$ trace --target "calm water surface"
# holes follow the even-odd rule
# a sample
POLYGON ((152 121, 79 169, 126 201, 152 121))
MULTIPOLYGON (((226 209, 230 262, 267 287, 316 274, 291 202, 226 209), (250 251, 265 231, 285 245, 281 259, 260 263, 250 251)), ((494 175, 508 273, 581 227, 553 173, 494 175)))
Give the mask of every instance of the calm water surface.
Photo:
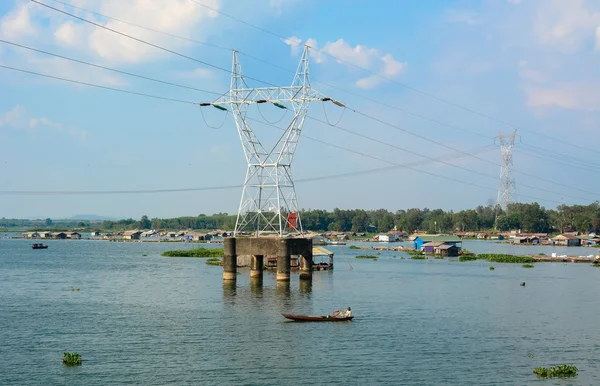
MULTIPOLYGON (((374 384, 435 385, 445 384, 510 385, 596 385, 600 384, 600 339, 597 332, 600 321, 600 270, 585 264, 542 263, 529 270, 517 265, 494 264, 497 270, 489 271, 487 262, 420 261, 407 259, 401 252, 383 252, 377 261, 355 259, 356 252, 344 246, 329 247, 336 253, 336 272, 315 272, 312 286, 301 285, 294 274, 290 286, 277 284, 272 274, 266 273, 263 287, 251 284, 247 270, 241 270, 236 286, 223 285, 221 268, 205 265, 203 259, 161 258, 161 251, 188 247, 183 244, 50 240, 48 250, 31 250, 29 240, 0 239, 0 385, 68 384, 79 385, 140 384, 150 385, 179 384, 374 384), (352 323, 301 324, 283 321, 282 312, 324 314, 351 305, 356 318, 352 323), (537 381, 532 368, 563 363, 574 364, 581 370, 576 379, 537 381), (62 351, 78 351, 84 358, 83 366, 71 368, 61 365, 62 351)), ((487 244, 466 244, 466 249, 487 251, 487 244)), ((511 247, 492 244, 491 252, 502 252, 495 248, 511 247)), ((584 248, 584 256, 597 251, 584 248)))

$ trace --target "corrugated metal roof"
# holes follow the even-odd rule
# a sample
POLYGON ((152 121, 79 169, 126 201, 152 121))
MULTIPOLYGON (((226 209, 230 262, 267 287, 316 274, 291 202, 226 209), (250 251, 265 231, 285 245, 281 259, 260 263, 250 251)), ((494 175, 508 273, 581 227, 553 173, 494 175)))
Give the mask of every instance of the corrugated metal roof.
POLYGON ((313 256, 320 255, 332 255, 335 254, 331 251, 323 247, 319 246, 315 246, 314 248, 313 246, 313 256))
POLYGON ((423 242, 462 242, 461 238, 455 235, 421 235, 419 236, 423 242))

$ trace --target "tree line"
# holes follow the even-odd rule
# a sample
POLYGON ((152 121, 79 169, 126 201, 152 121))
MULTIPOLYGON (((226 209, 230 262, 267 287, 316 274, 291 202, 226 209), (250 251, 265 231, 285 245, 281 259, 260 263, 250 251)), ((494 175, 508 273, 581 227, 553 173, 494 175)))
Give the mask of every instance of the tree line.
MULTIPOLYGON (((440 209, 414 208, 392 212, 385 209, 370 210, 356 209, 335 209, 331 211, 316 209, 301 210, 301 218, 304 229, 312 231, 367 232, 386 232, 395 228, 410 233, 417 231, 431 233, 443 233, 489 231, 493 230, 504 231, 519 229, 525 232, 552 233, 571 231, 600 233, 600 203, 595 202, 589 205, 561 205, 554 209, 547 209, 537 203, 519 203, 509 204, 507 213, 497 206, 478 206, 474 209, 467 209, 456 212, 440 209)), ((204 215, 163 219, 144 216, 139 220, 129 219, 114 221, 103 221, 101 227, 106 230, 145 229, 203 229, 208 230, 217 229, 232 230, 235 225, 236 216, 225 213, 211 215, 204 215)))

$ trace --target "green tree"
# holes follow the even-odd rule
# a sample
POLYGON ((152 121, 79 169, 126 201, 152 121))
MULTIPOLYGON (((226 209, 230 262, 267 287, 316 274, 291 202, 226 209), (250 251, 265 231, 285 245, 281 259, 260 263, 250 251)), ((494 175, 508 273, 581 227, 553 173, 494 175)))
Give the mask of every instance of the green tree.
POLYGON ((152 225, 152 223, 148 218, 148 216, 144 215, 140 218, 139 227, 141 229, 150 229, 152 225))
POLYGON ((46 218, 45 223, 46 226, 51 226, 53 225, 53 221, 49 218, 46 218))

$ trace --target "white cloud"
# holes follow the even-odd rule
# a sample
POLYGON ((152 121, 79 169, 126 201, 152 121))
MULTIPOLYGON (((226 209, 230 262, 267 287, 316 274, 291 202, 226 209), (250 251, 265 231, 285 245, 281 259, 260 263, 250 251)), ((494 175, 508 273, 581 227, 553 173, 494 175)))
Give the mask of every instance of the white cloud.
MULTIPOLYGON (((341 38, 334 42, 328 42, 320 49, 317 40, 313 38, 308 38, 305 43, 307 46, 311 47, 310 54, 313 59, 318 63, 325 63, 328 59, 333 60, 350 67, 357 67, 378 73, 386 77, 397 77, 407 65, 405 62, 400 62, 394 59, 390 53, 381 54, 377 49, 362 45, 352 46, 341 38)), ((358 88, 373 88, 381 84, 383 80, 382 76, 374 75, 355 81, 358 88)), ((296 55, 300 52, 300 48, 302 41, 298 38, 293 36, 285 40, 286 44, 290 45, 292 55, 296 55)))
POLYGON ((547 0, 544 5, 535 8, 535 15, 533 23, 533 29, 537 42, 544 45, 549 45, 569 51, 578 50, 587 39, 593 39, 595 31, 600 24, 600 10, 593 8, 592 3, 584 2, 584 0, 571 0, 567 1, 559 0, 547 0))
MULTIPOLYGON (((137 41, 74 19, 34 3, 26 2, 18 2, 10 13, 0 21, 0 31, 4 37, 15 39, 22 43, 29 37, 37 35, 41 37, 36 43, 41 43, 51 37, 58 43, 93 58, 99 58, 106 63, 139 63, 168 56, 165 52, 137 41)), ((218 18, 218 14, 188 0, 138 0, 116 1, 79 0, 74 3, 78 6, 127 21, 131 23, 150 27, 167 33, 184 36, 205 32, 211 19, 218 18)), ((140 39, 175 48, 187 47, 190 43, 178 40, 127 24, 109 20, 80 11, 74 12, 87 19, 140 39)), ((219 9, 221 0, 195 0, 215 9, 219 9)), ((52 4, 69 12, 73 12, 73 8, 52 4)))
POLYGON ((407 62, 399 62, 394 59, 390 53, 384 55, 381 59, 384 63, 383 73, 388 76, 393 77, 398 75, 407 66, 407 62))
POLYGON ((87 131, 68 127, 61 123, 53 121, 45 117, 38 118, 34 117, 31 117, 26 108, 19 105, 4 113, 0 113, 0 127, 9 127, 18 130, 26 130, 33 134, 38 130, 48 128, 58 133, 63 133, 81 140, 85 140, 87 136, 87 131))
POLYGON ((71 21, 68 21, 60 26, 55 32, 54 35, 60 43, 63 43, 67 45, 70 45, 75 43, 76 36, 76 32, 75 23, 71 21))
POLYGON ((28 2, 19 6, 18 6, 0 20, 0 35, 6 38, 20 38, 36 36, 37 35, 37 31, 31 19, 30 11, 34 4, 28 2))
POLYGON ((522 3, 522 0, 506 0, 508 3, 517 5, 522 3))
POLYGON ((575 110, 596 111, 600 111, 600 82, 586 83, 572 82, 568 83, 566 82, 551 86, 536 86, 528 85, 523 87, 523 91, 526 93, 528 106, 535 109, 553 107, 575 110))
POLYGON ((295 56, 299 54, 301 47, 301 43, 302 43, 301 39, 298 38, 294 36, 293 36, 283 40, 285 44, 289 45, 291 48, 291 52, 293 56, 295 56))
POLYGON ((4 113, 0 113, 0 127, 5 126, 9 126, 15 128, 19 127, 23 123, 25 119, 26 112, 24 107, 18 105, 12 109, 4 113))

